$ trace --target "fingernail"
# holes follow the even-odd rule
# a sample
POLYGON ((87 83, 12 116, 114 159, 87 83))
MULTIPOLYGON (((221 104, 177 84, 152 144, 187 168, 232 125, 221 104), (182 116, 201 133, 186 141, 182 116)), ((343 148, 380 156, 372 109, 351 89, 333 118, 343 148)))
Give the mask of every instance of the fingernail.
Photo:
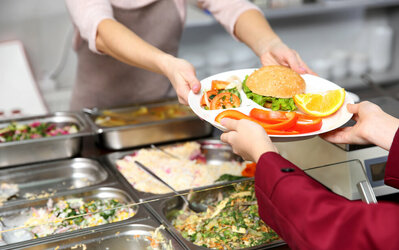
POLYGON ((200 90, 200 84, 195 84, 193 87, 193 92, 197 92, 196 93, 200 90))
POLYGON ((302 67, 298 68, 300 69, 301 73, 306 73, 306 69, 302 67))

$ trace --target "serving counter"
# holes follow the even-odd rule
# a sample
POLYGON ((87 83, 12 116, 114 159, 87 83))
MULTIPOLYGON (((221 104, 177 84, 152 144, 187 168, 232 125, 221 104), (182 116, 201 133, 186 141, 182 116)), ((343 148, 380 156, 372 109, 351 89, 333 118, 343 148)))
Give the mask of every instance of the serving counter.
MULTIPOLYGON (((212 136, 211 126, 172 105, 172 110, 157 109, 153 112, 139 107, 117 110, 93 110, 88 113, 59 113, 41 117, 24 118, 20 120, 8 121, 10 126, 0 128, 0 135, 3 139, 0 148, 1 152, 11 152, 7 159, 0 164, 0 249, 207 249, 211 248, 258 249, 289 249, 283 240, 259 219, 253 187, 253 177, 243 174, 252 165, 233 153, 230 147, 212 136), (134 164, 135 160, 143 163, 178 191, 178 196, 146 175, 134 164), (179 196, 186 196, 190 201, 205 204, 209 211, 199 214, 191 214, 179 196), (123 121, 128 115, 147 114, 160 120, 143 121, 140 125, 132 118, 123 121), (197 218, 198 221, 187 221, 197 226, 190 228, 185 227, 187 218, 197 218), (140 134, 162 135, 169 132, 169 136, 152 136, 150 140, 140 134), (12 140, 20 137, 21 133, 29 135, 23 140, 12 140), (112 128, 103 128, 104 122, 111 123, 112 128), (220 211, 213 217, 208 217, 211 211, 220 211), (242 185, 247 185, 245 190, 237 191, 242 185), (103 136, 106 131, 116 136, 103 136), (157 133, 145 131, 147 126, 150 131, 156 129, 157 133), (70 152, 55 155, 50 152, 70 152), (169 126, 183 128, 171 130, 169 126), (243 213, 236 213, 235 206, 243 213), (60 130, 67 125, 68 131, 60 130), (233 198, 235 205, 229 206, 233 198), (200 224, 208 220, 205 226, 200 224)), ((309 175, 322 176, 323 172, 318 169, 310 170, 309 175)))
MULTIPOLYGON (((162 166, 156 166, 156 162, 171 162, 165 173, 171 176, 166 181, 173 185, 178 182, 178 192, 183 195, 191 195, 214 189, 216 193, 227 188, 231 185, 254 179, 240 175, 246 167, 246 162, 232 152, 231 148, 217 139, 212 139, 212 127, 184 109, 168 102, 165 109, 152 104, 145 107, 137 106, 114 110, 94 110, 83 112, 59 112, 45 116, 25 117, 20 119, 3 121, 0 125, 0 155, 4 156, 0 164, 0 249, 182 249, 209 249, 193 244, 172 225, 172 221, 165 221, 163 212, 170 208, 165 206, 172 200, 180 206, 181 199, 172 192, 161 188, 157 191, 149 185, 147 189, 129 176, 129 170, 135 166, 129 161, 138 155, 140 161, 162 176, 162 166), (137 122, 130 118, 123 122, 126 116, 143 114, 153 120, 137 122), (177 155, 177 159, 168 158, 161 150, 177 155), (126 161, 128 172, 122 170, 120 161, 126 161), (230 178, 217 180, 220 174, 230 178), (159 149, 150 148, 150 144, 155 144, 159 149), (190 177, 193 182, 187 182, 185 175, 190 177), (156 158, 148 159, 140 154, 156 158), (211 174, 213 179, 206 180, 211 174)), ((269 242, 256 245, 241 246, 242 249, 286 248, 285 242, 277 238, 269 242)), ((187 208, 178 207, 182 213, 187 208)), ((146 179, 148 183, 154 181, 146 179)))

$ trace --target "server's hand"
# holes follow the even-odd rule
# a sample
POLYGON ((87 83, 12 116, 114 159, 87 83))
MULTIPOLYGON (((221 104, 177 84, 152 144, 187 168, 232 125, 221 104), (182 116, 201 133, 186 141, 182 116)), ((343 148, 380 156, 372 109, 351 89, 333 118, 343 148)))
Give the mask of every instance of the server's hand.
POLYGON ((244 119, 240 120, 236 120, 227 118, 223 118, 220 123, 227 128, 228 132, 223 133, 221 136, 221 140, 231 145, 233 149, 233 152, 243 157, 243 159, 255 162, 257 162, 260 157, 263 153, 272 151, 278 153, 276 148, 271 141, 269 137, 263 128, 259 125, 254 122, 244 119))
POLYGON ((177 93, 178 97, 180 103, 187 105, 188 103, 188 95, 190 90, 193 90, 194 93, 198 93, 200 91, 201 87, 200 81, 197 79, 195 69, 192 64, 183 59, 177 58, 170 56, 169 55, 165 62, 165 76, 169 79, 177 93))
POLYGON ((386 113, 377 105, 367 101, 365 101, 358 104, 348 104, 347 108, 349 112, 354 114, 352 119, 356 121, 355 126, 340 128, 330 132, 320 135, 324 139, 330 142, 334 143, 357 144, 375 144, 387 150, 389 150, 396 132, 399 126, 399 119, 393 117, 386 113))
POLYGON ((295 71, 300 74, 311 74, 316 75, 306 64, 300 57, 298 53, 295 50, 291 49, 286 45, 279 39, 275 39, 263 45, 263 48, 260 57, 261 62, 263 66, 272 65, 281 65, 289 67, 295 71))

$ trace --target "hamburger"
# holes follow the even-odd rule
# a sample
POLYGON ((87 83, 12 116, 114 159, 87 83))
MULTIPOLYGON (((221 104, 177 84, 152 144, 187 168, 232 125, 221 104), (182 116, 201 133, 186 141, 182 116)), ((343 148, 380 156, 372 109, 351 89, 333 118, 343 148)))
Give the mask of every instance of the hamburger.
POLYGON ((255 71, 244 80, 243 85, 243 89, 248 98, 262 106, 274 110, 292 111, 297 109, 292 96, 305 93, 306 85, 305 81, 298 73, 287 67, 278 65, 273 65, 271 66, 264 66, 255 71))

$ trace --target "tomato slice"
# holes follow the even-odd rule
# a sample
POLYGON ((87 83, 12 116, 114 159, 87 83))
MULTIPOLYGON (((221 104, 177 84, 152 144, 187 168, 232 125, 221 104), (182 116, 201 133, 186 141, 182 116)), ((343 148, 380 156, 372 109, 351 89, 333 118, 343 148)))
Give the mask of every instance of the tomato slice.
MULTIPOLYGON (((212 95, 215 96, 219 93, 218 92, 217 90, 210 90, 206 92, 206 94, 208 98, 209 103, 211 103, 212 99, 209 97, 212 97, 212 95)), ((203 106, 207 106, 206 103, 205 98, 205 94, 204 94, 201 99, 200 105, 203 106)))
MULTIPOLYGON (((296 123, 292 128, 288 129, 287 133, 283 133, 280 130, 279 134, 284 134, 297 133, 295 134, 313 132, 321 129, 322 125, 322 119, 314 116, 303 114, 297 113, 298 119, 296 123)), ((278 111, 271 111, 253 108, 250 113, 250 116, 258 120, 268 123, 273 124, 280 123, 288 118, 285 115, 286 112, 278 111)), ((277 134, 277 132, 274 133, 277 134)))
POLYGON ((322 126, 322 118, 311 116, 310 115, 298 114, 298 118, 297 122, 294 127, 293 126, 290 130, 294 131, 298 131, 300 133, 308 133, 320 130, 322 126))
POLYGON ((250 116, 254 118, 263 122, 274 124, 282 122, 284 120, 288 119, 286 115, 287 112, 277 111, 270 111, 261 109, 253 108, 250 112, 250 116))
POLYGON ((227 85, 231 84, 230 83, 226 81, 216 80, 212 80, 212 82, 211 89, 214 90, 218 90, 225 89, 227 85))
POLYGON ((286 114, 287 119, 279 123, 273 124, 264 123, 264 122, 255 119, 240 112, 236 110, 227 110, 220 113, 216 116, 215 121, 220 123, 221 119, 225 118, 229 118, 237 120, 246 119, 257 123, 261 125, 266 131, 267 132, 276 133, 281 131, 279 130, 286 130, 293 127, 296 123, 298 117, 296 112, 286 112, 285 116, 286 114))
POLYGON ((217 94, 212 100, 210 104, 210 110, 222 109, 231 108, 236 108, 240 106, 240 100, 238 96, 229 92, 224 92, 217 94))
POLYGON ((255 176, 256 168, 256 163, 248 163, 245 168, 241 173, 242 176, 247 177, 253 177, 255 176))

